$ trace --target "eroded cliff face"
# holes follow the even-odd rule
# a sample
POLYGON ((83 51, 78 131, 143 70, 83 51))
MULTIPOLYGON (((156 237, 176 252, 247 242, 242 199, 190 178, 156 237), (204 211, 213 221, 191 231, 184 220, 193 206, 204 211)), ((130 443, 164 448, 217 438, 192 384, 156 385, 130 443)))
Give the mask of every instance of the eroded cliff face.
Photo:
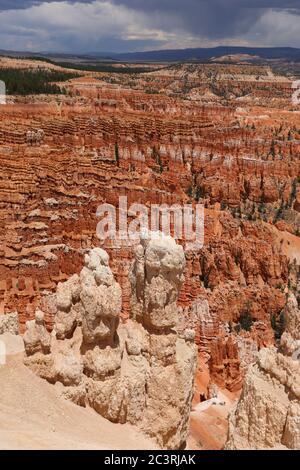
POLYGON ((75 275, 64 283, 59 284, 56 294, 44 299, 45 310, 50 307, 55 313, 55 325, 51 335, 46 331, 43 312, 37 309, 34 321, 28 322, 24 339, 26 355, 25 364, 41 377, 60 386, 63 395, 81 406, 88 404, 104 417, 116 423, 128 423, 136 425, 145 433, 155 439, 162 448, 173 449, 183 448, 187 439, 190 411, 194 390, 194 379, 196 367, 196 350, 193 331, 188 330, 180 336, 177 332, 178 316, 177 300, 183 280, 185 261, 183 249, 170 237, 161 236, 143 240, 136 248, 135 259, 130 277, 132 288, 132 315, 125 324, 119 324, 122 297, 120 285, 116 282, 109 265, 109 258, 106 252, 98 247, 85 255, 85 264, 79 276, 75 275))
POLYGON ((279 349, 274 348, 262 349, 259 354, 257 362, 251 367, 246 376, 241 398, 230 418, 230 423, 228 441, 226 445, 226 449, 248 449, 278 448, 285 447, 291 449, 300 449, 300 322, 300 313, 297 300, 292 293, 289 298, 285 309, 286 329, 282 337, 279 349))
MULTIPOLYGON (((68 96, 34 96, 8 99, 8 104, 0 108, 0 152, 1 164, 0 199, 0 314, 18 311, 22 333, 27 320, 33 320, 37 307, 44 311, 47 330, 52 331, 57 310, 56 304, 44 306, 44 297, 56 292, 58 284, 80 274, 86 249, 101 245, 109 254, 113 273, 122 290, 122 322, 131 316, 131 287, 128 274, 133 258, 132 249, 126 245, 117 247, 112 243, 102 244, 96 237, 97 207, 103 202, 118 206, 118 195, 128 195, 128 203, 152 204, 198 202, 205 204, 205 247, 197 253, 188 253, 183 284, 178 302, 187 326, 196 302, 207 300, 209 313, 201 315, 193 324, 201 360, 209 365, 213 378, 219 385, 233 389, 240 387, 243 372, 254 359, 251 351, 275 343, 270 318, 279 316, 285 302, 284 290, 288 280, 288 263, 298 254, 293 248, 299 224, 299 115, 290 107, 291 80, 273 74, 269 68, 217 65, 190 65, 185 64, 165 68, 148 74, 126 75, 91 73, 64 83, 68 96), (250 332, 235 332, 245 311, 254 321, 250 332)), ((24 61, 23 66, 36 67, 35 61, 24 61)), ((22 61, 14 61, 16 67, 22 67, 22 61)))

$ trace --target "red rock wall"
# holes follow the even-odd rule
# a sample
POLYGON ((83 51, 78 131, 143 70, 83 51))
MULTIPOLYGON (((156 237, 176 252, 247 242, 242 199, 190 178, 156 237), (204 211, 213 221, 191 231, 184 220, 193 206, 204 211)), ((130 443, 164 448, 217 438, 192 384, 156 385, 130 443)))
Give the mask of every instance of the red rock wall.
MULTIPOLYGON (((286 136, 286 118, 277 113, 277 119, 282 123, 281 138, 273 144, 275 118, 263 119, 261 126, 249 124, 256 119, 257 111, 253 108, 246 122, 236 105, 185 100, 164 94, 154 95, 116 85, 79 79, 70 83, 71 96, 55 98, 43 97, 26 98, 0 109, 0 309, 3 313, 18 310, 22 327, 33 315, 34 309, 45 293, 55 290, 57 283, 80 271, 85 249, 101 244, 96 235, 96 211, 99 204, 106 202, 117 205, 119 195, 127 195, 129 204, 139 202, 144 204, 183 203, 200 200, 206 204, 205 221, 205 246, 199 253, 187 253, 186 279, 180 297, 180 304, 186 311, 198 297, 208 300, 211 313, 221 324, 238 322, 242 312, 247 307, 256 323, 262 326, 263 334, 255 333, 259 346, 273 342, 269 316, 279 314, 285 303, 284 287, 288 277, 288 261, 278 246, 272 227, 275 212, 282 203, 289 204, 295 180, 300 174, 299 153, 300 145, 297 139, 288 140, 286 136), (27 131, 44 131, 43 141, 30 145, 27 141, 27 131), (265 222, 260 215, 261 204, 266 205, 265 222)), ((204 343, 207 350, 212 341, 213 375, 219 375, 227 386, 235 388, 240 384, 237 354, 232 343, 217 340, 212 331, 205 343, 200 325, 197 331, 199 346, 204 343)), ((128 247, 117 248, 106 244, 112 259, 112 268, 123 288, 123 317, 127 318, 130 311, 130 287, 128 277, 132 254, 128 247)), ((291 214, 287 226, 292 233, 296 230, 299 189, 296 185, 296 193, 289 210, 291 214)), ((158 89, 164 80, 163 72, 149 74, 148 81, 158 89)), ((54 318, 49 311, 46 321, 50 329, 54 318)), ((169 88, 172 81, 170 76, 167 80, 169 88)))

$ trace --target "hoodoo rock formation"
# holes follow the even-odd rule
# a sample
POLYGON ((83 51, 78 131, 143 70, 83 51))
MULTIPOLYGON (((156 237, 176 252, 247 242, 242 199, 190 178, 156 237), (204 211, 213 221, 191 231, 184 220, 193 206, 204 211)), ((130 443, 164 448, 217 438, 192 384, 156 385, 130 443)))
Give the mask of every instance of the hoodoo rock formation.
POLYGON ((285 312, 286 331, 282 336, 279 349, 274 348, 262 349, 259 354, 257 362, 250 369, 246 377, 242 394, 237 406, 231 416, 230 421, 228 441, 226 445, 226 449, 248 449, 279 448, 300 449, 300 311, 295 296, 291 294, 286 305, 285 312))
MULTIPOLYGON (((136 423, 150 435, 155 435, 161 446, 180 447, 185 439, 190 387, 192 376, 192 329, 198 351, 198 366, 195 376, 196 389, 194 404, 211 396, 210 388, 215 386, 234 400, 241 389, 245 375, 261 349, 274 346, 276 331, 291 283, 291 269, 298 273, 300 261, 300 107, 291 103, 293 77, 279 67, 247 64, 150 64, 147 73, 124 73, 72 71, 74 78, 57 84, 63 92, 52 95, 7 96, 7 104, 0 107, 0 330, 24 333, 28 365, 41 376, 57 386, 65 396, 82 405, 88 404, 112 421, 136 423), (181 248, 143 241, 134 254, 131 246, 98 239, 96 228, 99 220, 96 209, 104 203, 119 209, 119 196, 126 196, 129 204, 143 204, 149 211, 154 205, 201 204, 205 206, 204 245, 201 250, 187 251, 183 262, 181 248), (169 258, 169 247, 172 251, 176 264, 169 258)), ((71 71, 39 61, 2 58, 0 62, 1 68, 71 71)), ((219 441, 224 446, 226 431, 219 441)))
POLYGON ((25 364, 38 375, 61 388, 61 394, 82 406, 89 405, 105 418, 117 423, 128 423, 136 425, 144 432, 156 440, 161 447, 169 449, 179 449, 184 447, 187 438, 191 403, 193 396, 196 365, 196 351, 193 331, 188 330, 183 334, 177 334, 178 314, 177 300, 182 283, 185 264, 184 251, 171 237, 160 236, 143 239, 136 248, 135 259, 130 277, 132 288, 132 315, 123 325, 119 323, 121 308, 121 287, 115 280, 109 265, 109 258, 106 252, 100 248, 91 249, 85 256, 85 264, 79 275, 75 275, 64 283, 59 284, 56 293, 43 300, 44 312, 37 310, 35 320, 28 322, 24 339, 26 355, 25 364), (52 334, 48 333, 43 319, 47 309, 55 313, 55 324, 52 334))
MULTIPOLYGON (((287 263, 266 226, 275 222, 279 228, 279 236, 287 230, 295 234, 300 223, 298 207, 299 193, 299 113, 287 112, 289 79, 275 75, 266 67, 185 64, 164 68, 148 74, 101 74, 77 78, 64 83, 68 95, 16 97, 0 108, 0 147, 1 169, 0 194, 0 313, 7 313, 18 310, 22 332, 26 321, 32 319, 40 299, 48 292, 55 292, 57 284, 80 272, 82 264, 82 251, 96 244, 97 208, 103 201, 118 207, 118 195, 127 195, 129 204, 136 202, 144 204, 181 204, 200 201, 206 205, 205 246, 199 257, 191 257, 187 262, 186 279, 179 302, 184 308, 200 297, 207 297, 213 314, 218 313, 222 321, 235 321, 246 302, 252 302, 255 318, 263 321, 270 331, 269 314, 278 314, 282 306, 282 295, 278 287, 286 282, 287 263), (214 94, 216 100, 205 99, 206 90, 214 94), (237 95, 229 99, 227 89, 234 89, 237 95)), ((122 288, 124 316, 129 314, 128 250, 109 251, 113 271, 122 288)), ((40 63, 14 60, 14 67, 41 67, 40 63)), ((54 317, 50 313, 45 317, 47 327, 52 327, 54 317)), ((6 59, 0 63, 5 67, 6 59)))

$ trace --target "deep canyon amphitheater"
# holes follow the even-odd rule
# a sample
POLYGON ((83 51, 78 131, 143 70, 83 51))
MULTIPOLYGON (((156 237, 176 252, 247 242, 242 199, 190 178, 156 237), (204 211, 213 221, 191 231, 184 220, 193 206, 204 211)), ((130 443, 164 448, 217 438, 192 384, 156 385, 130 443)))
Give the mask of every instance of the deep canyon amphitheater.
POLYGON ((115 71, 101 72, 66 69, 49 61, 1 57, 0 74, 8 70, 70 74, 65 80, 56 82, 62 93, 7 95, 7 103, 0 106, 0 370, 0 449, 171 449, 214 450, 261 449, 300 449, 300 104, 292 101, 294 75, 269 64, 233 63, 148 64, 144 73, 132 65, 116 64, 115 71), (97 232, 97 207, 105 202, 118 208, 119 196, 127 196, 129 205, 135 203, 146 205, 204 204, 204 247, 188 251, 184 240, 175 241, 171 236, 146 234, 135 244, 98 239, 97 232))

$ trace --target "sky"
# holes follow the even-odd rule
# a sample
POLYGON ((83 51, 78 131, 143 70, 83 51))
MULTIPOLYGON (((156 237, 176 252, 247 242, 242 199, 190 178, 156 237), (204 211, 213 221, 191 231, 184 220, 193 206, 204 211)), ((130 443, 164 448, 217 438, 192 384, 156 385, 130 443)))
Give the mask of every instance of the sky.
POLYGON ((259 46, 289 46, 300 47, 300 0, 79 0, 75 1, 71 0, 0 0, 0 49, 38 52, 43 51, 69 53, 108 52, 119 52, 198 47, 212 47, 220 45, 259 46))

